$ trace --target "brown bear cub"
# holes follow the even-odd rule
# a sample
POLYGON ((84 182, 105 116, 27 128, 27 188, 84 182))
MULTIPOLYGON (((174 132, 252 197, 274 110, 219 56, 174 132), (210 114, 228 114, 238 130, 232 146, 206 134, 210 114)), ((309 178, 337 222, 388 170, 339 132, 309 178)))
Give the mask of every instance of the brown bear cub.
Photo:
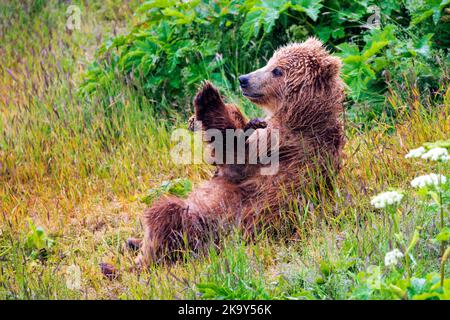
POLYGON ((339 76, 341 64, 339 59, 330 55, 319 40, 311 38, 304 42, 290 44, 277 50, 265 67, 238 78, 244 96, 264 110, 267 116, 264 120, 247 120, 236 106, 224 103, 217 89, 209 83, 205 83, 194 99, 195 121, 201 123, 201 130, 216 129, 223 131, 230 129, 254 130, 245 142, 247 154, 253 145, 267 140, 262 139, 277 135, 276 145, 267 146, 272 153, 278 156, 278 170, 270 176, 262 171, 268 164, 249 162, 246 154, 244 164, 219 164, 215 175, 192 192, 187 199, 168 196, 160 199, 144 212, 143 222, 145 231, 143 242, 132 240, 128 244, 142 249, 141 261, 147 265, 175 257, 182 249, 199 250, 212 239, 217 240, 218 229, 237 225, 250 235, 261 226, 273 224, 280 220, 280 214, 288 205, 289 201, 299 198, 305 187, 314 183, 312 171, 329 180, 339 170, 342 149, 344 142, 342 123, 339 118, 342 111, 343 93, 343 84, 339 76))

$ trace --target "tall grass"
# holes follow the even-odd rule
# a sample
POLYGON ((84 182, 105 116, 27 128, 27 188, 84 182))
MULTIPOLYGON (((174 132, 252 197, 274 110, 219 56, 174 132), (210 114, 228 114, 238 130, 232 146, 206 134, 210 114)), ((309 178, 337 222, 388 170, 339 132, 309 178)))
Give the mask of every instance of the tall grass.
MULTIPOLYGON (((238 231, 226 236, 218 247, 211 247, 208 254, 189 255, 176 264, 156 266, 141 273, 132 272, 134 254, 123 250, 124 239, 141 234, 140 214, 145 206, 138 198, 149 189, 171 178, 188 178, 196 184, 211 174, 212 168, 205 165, 175 166, 169 158, 171 127, 187 125, 177 118, 163 120, 153 112, 155 103, 114 82, 107 88, 109 103, 106 109, 97 101, 83 98, 76 94, 81 75, 103 36, 121 32, 133 10, 134 2, 109 1, 105 5, 95 1, 88 6, 79 3, 83 13, 82 29, 71 32, 65 30, 65 6, 56 1, 40 6, 15 3, 2 7, 0 50, 2 57, 0 72, 0 298, 38 299, 95 298, 258 298, 323 299, 350 298, 358 282, 357 274, 371 265, 381 265, 385 252, 392 249, 388 217, 370 207, 370 196, 391 186, 406 188, 412 175, 437 170, 437 163, 413 164, 403 158, 406 151, 425 142, 447 139, 450 131, 449 112, 450 90, 442 87, 445 97, 442 105, 423 106, 416 88, 411 84, 407 101, 394 91, 390 98, 390 106, 400 111, 399 122, 394 125, 381 122, 374 130, 366 131, 350 122, 346 123, 347 140, 343 170, 336 179, 334 194, 324 198, 312 192, 306 195, 307 202, 291 205, 299 220, 290 222, 294 233, 275 240, 267 233, 260 234, 254 243, 241 242, 238 231), (54 244, 45 248, 47 258, 33 258, 26 240, 33 235, 29 220, 43 228, 46 236, 54 240, 54 244), (104 279, 98 267, 99 262, 110 262, 118 267, 121 276, 114 280, 104 279), (66 286, 70 265, 81 269, 81 286, 75 290, 66 286), (27 10, 39 15, 39 19, 30 18, 27 10), (110 16, 120 11, 120 16, 110 16)), ((410 237, 417 226, 422 226, 422 236, 415 250, 417 275, 439 270, 439 246, 429 239, 433 232, 437 217, 430 217, 411 197, 400 220, 400 226, 406 237, 410 237)), ((170 109, 170 100, 164 106, 170 109)))

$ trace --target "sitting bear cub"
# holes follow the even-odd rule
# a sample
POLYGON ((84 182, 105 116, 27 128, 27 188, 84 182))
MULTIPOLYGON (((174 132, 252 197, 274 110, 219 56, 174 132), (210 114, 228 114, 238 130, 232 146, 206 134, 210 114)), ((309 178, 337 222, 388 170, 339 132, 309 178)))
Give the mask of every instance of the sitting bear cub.
POLYGON ((200 123, 201 130, 216 129, 222 131, 229 129, 241 129, 248 134, 245 143, 245 162, 240 164, 228 164, 218 161, 216 174, 197 188, 185 199, 169 196, 161 198, 145 211, 143 221, 145 232, 143 241, 129 240, 130 245, 141 249, 140 262, 147 264, 156 263, 167 258, 175 258, 182 249, 199 250, 212 239, 217 240, 219 228, 238 226, 251 236, 257 228, 280 222, 280 213, 291 200, 295 200, 305 187, 314 183, 311 172, 315 172, 330 180, 340 168, 341 153, 344 142, 342 124, 339 118, 342 111, 343 93, 343 84, 339 76, 341 64, 339 59, 330 55, 319 40, 311 38, 304 42, 290 44, 277 50, 266 66, 249 74, 241 76, 239 80, 243 95, 266 112, 265 120, 256 119, 249 122, 235 105, 224 103, 216 87, 206 81, 194 99, 195 113, 193 127, 200 123), (279 163, 276 172, 270 176, 262 171, 268 164, 248 162, 249 153, 255 143, 265 140, 277 133, 277 146, 268 146, 268 151, 277 154, 279 163))

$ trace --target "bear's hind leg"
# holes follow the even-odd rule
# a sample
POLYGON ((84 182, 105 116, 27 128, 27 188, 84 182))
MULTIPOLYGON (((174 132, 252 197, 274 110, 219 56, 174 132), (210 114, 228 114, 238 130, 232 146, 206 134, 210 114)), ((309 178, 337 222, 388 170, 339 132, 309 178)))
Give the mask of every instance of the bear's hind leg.
POLYGON ((186 215, 188 209, 183 200, 175 197, 164 197, 145 210, 143 219, 144 225, 144 236, 141 249, 143 257, 143 263, 147 265, 160 262, 164 257, 169 256, 176 250, 181 248, 182 242, 182 237, 183 215, 186 215))

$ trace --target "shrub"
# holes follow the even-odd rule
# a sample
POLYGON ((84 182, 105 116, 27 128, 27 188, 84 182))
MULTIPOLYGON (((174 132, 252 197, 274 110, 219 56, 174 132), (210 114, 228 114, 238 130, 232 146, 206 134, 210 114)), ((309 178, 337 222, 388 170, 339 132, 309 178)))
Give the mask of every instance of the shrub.
MULTIPOLYGON (((448 81, 448 60, 447 39, 435 33, 439 30, 445 30, 449 23, 448 16, 440 17, 449 1, 397 1, 388 0, 375 2, 288 0, 266 1, 261 0, 201 1, 152 0, 144 2, 136 12, 138 22, 128 34, 117 36, 105 41, 97 53, 97 58, 88 71, 82 89, 83 93, 90 94, 103 90, 113 81, 121 80, 123 84, 137 89, 154 102, 155 111, 163 115, 184 110, 189 103, 196 87, 202 79, 211 79, 223 89, 236 90, 236 77, 261 65, 277 47, 290 41, 300 41, 313 34, 335 50, 344 61, 343 76, 350 89, 349 94, 351 108, 350 115, 356 117, 363 115, 366 121, 380 116, 384 110, 385 97, 390 84, 404 86, 404 82, 430 93, 439 98, 440 92, 439 83, 448 81), (378 22, 378 17, 381 27, 377 28, 373 21, 378 22)), ((387 111, 390 116, 396 115, 393 109, 387 111)))

